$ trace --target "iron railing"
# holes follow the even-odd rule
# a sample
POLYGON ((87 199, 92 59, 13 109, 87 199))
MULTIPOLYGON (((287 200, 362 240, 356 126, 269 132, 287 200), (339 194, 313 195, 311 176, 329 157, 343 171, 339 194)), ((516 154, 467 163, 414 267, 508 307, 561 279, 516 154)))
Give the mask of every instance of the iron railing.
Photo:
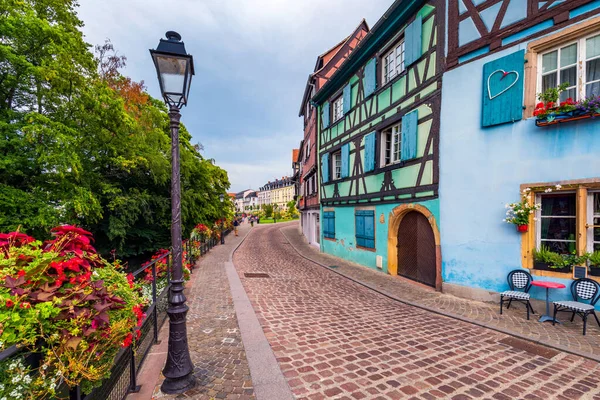
MULTIPOLYGON (((68 393, 69 400, 122 400, 130 393, 138 392, 141 388, 137 381, 137 375, 152 346, 159 343, 158 336, 160 330, 167 318, 168 295, 170 286, 170 275, 172 263, 172 253, 170 251, 159 258, 133 272, 134 279, 140 277, 148 268, 152 268, 151 303, 146 311, 146 315, 140 328, 141 334, 139 340, 127 348, 122 348, 115 358, 109 378, 103 381, 101 386, 94 389, 89 394, 84 394, 79 386, 72 388, 63 387, 59 392, 62 397, 68 393), (162 280, 158 275, 157 264, 167 257, 167 272, 162 280)), ((0 362, 19 355, 25 350, 14 345, 0 352, 0 362)), ((25 357, 26 362, 34 371, 40 367, 41 355, 34 353, 28 353, 25 357)), ((213 247, 220 242, 216 239, 212 238, 200 244, 200 255, 204 256, 213 247)), ((193 268, 195 261, 191 252, 191 242, 187 240, 184 244, 188 261, 193 268)), ((223 235, 228 235, 230 231, 226 230, 223 235)))

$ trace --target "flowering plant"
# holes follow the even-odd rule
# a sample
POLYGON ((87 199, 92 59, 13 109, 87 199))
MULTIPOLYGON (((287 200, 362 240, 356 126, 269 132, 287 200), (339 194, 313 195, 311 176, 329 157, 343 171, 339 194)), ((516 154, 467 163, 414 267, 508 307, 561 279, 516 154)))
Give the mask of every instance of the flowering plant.
POLYGON ((527 225, 529 222, 529 215, 535 211, 540 209, 542 205, 536 204, 530 204, 529 199, 530 188, 526 188, 521 195, 521 201, 514 203, 509 203, 505 205, 506 210, 506 218, 502 220, 504 222, 517 225, 527 225))
POLYGON ((584 113, 593 114, 600 113, 600 95, 592 95, 581 101, 577 104, 576 109, 584 113))
MULTIPOLYGON (((148 301, 152 301, 152 283, 154 280, 152 263, 154 263, 154 267, 156 270, 156 288, 157 294, 160 294, 167 287, 168 283, 167 275, 169 271, 169 250, 165 249, 160 249, 152 256, 150 260, 143 264, 142 267, 147 267, 143 270, 145 274, 142 280, 141 289, 144 298, 148 301)), ((183 277, 185 281, 189 280, 191 275, 191 265, 187 259, 187 253, 184 249, 182 252, 182 261, 183 277)))
POLYGON ((191 237, 194 240, 198 240, 202 242, 204 242, 209 238, 211 237, 212 233, 212 232, 206 225, 200 223, 200 224, 196 225, 194 229, 192 230, 191 237))
MULTIPOLYGON (((93 240, 91 233, 79 228, 67 225, 52 229, 54 238, 43 244, 33 238, 18 232, 0 235, 0 351, 16 344, 42 356, 41 366, 34 376, 26 375, 22 367, 16 368, 11 379, 12 384, 21 383, 29 385, 27 392, 32 398, 41 399, 56 396, 55 389, 62 383, 72 386, 79 385, 87 392, 109 374, 115 356, 121 346, 129 345, 134 340, 133 331, 143 318, 142 309, 146 304, 117 266, 101 258, 91 244, 93 240)), ((15 398, 7 391, 11 386, 7 382, 1 381, 0 397, 15 398)), ((10 363, 18 362, 10 359, 0 364, 10 363)))

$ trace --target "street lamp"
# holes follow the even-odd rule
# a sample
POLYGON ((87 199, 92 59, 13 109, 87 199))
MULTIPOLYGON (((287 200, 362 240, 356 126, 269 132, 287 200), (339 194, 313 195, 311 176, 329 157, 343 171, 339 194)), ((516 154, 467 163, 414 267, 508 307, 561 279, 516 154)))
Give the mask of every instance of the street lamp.
POLYGON ((196 385, 193 373, 194 367, 190 357, 187 338, 186 316, 189 308, 186 304, 186 298, 183 292, 182 247, 180 170, 179 136, 180 118, 180 108, 187 104, 192 75, 194 75, 193 59, 191 55, 187 54, 180 35, 170 30, 166 35, 167 40, 161 38, 157 50, 150 50, 157 72, 161 93, 169 109, 171 140, 172 170, 171 189, 172 220, 171 225, 172 255, 172 275, 167 313, 169 317, 169 335, 167 361, 163 371, 165 378, 161 386, 161 391, 170 394, 182 393, 196 385))
MULTIPOLYGON (((223 214, 222 212, 221 225, 221 244, 224 245, 225 243, 224 239, 223 224, 223 214)), ((223 207, 224 198, 224 195, 222 194, 218 196, 223 207)))

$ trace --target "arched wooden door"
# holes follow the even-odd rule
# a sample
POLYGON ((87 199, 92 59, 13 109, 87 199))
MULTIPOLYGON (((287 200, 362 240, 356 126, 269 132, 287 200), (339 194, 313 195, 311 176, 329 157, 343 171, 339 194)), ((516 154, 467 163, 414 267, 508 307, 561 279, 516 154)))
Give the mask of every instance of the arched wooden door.
POLYGON ((406 214, 401 221, 398 230, 397 252, 398 256, 398 275, 435 287, 436 281, 436 256, 435 239, 433 231, 429 222, 424 215, 415 211, 406 214))

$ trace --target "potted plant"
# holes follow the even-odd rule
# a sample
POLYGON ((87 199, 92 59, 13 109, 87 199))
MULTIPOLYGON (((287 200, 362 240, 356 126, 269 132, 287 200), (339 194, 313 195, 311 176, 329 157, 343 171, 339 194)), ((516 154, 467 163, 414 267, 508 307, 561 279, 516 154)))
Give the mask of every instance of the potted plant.
POLYGON ((506 210, 506 218, 502 220, 507 223, 516 225, 518 232, 528 232, 529 216, 534 212, 542 207, 538 204, 530 204, 528 197, 529 195, 530 189, 528 188, 523 191, 521 201, 516 203, 510 203, 505 205, 506 210))
POLYGON ((594 251, 593 253, 589 254, 588 258, 589 262, 589 274, 593 276, 600 276, 600 251, 594 251))
POLYGON ((543 246, 539 249, 535 249, 533 252, 534 264, 534 269, 568 273, 571 272, 573 266, 586 264, 585 263, 588 257, 587 255, 577 256, 574 251, 572 254, 561 254, 551 251, 547 247, 543 246))

